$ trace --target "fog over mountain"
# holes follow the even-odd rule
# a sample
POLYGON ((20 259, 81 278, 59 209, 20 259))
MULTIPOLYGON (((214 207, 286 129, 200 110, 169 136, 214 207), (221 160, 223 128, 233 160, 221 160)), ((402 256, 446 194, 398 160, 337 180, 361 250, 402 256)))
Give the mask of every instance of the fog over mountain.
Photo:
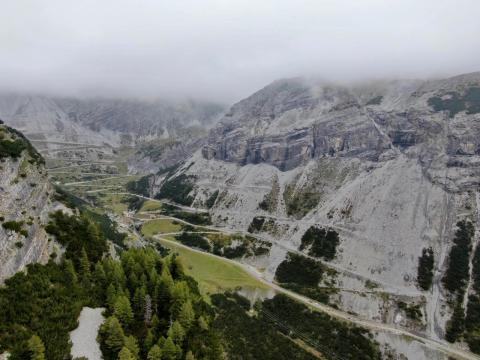
POLYGON ((0 91, 29 92, 66 96, 144 97, 154 98, 177 97, 203 99, 234 103, 275 79, 296 76, 314 75, 336 81, 348 81, 369 78, 419 78, 444 77, 478 70, 480 56, 478 15, 480 3, 474 0, 445 1, 427 0, 420 2, 412 0, 396 1, 365 0, 317 1, 306 0, 296 1, 277 0, 255 1, 154 1, 106 0, 101 2, 89 0, 79 2, 52 0, 41 2, 30 0, 2 1, 0 40, 0 91))

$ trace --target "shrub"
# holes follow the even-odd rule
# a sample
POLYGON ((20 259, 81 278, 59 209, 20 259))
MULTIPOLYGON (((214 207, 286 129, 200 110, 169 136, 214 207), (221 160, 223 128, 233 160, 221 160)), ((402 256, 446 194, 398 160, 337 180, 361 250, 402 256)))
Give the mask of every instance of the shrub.
POLYGON ((192 204, 193 200, 193 197, 189 195, 194 187, 192 182, 193 178, 192 176, 188 176, 184 174, 171 178, 167 179, 163 184, 161 188, 159 193, 154 197, 157 199, 162 199, 164 198, 169 199, 179 204, 188 206, 192 204))
POLYGON ((322 264, 312 259, 293 253, 288 253, 287 257, 278 267, 275 274, 276 280, 281 283, 293 283, 306 286, 318 286, 323 274, 323 268, 322 264))
POLYGON ((126 185, 127 190, 130 192, 148 197, 150 196, 150 181, 151 175, 147 175, 140 178, 139 180, 133 181, 128 182, 126 185))
POLYGON ((217 190, 213 193, 212 193, 206 201, 206 207, 209 209, 211 209, 214 205, 217 199, 219 194, 219 190, 217 190))
POLYGON ((465 93, 461 94, 454 92, 449 92, 445 94, 449 98, 444 98, 437 96, 433 97, 428 100, 428 104, 436 111, 448 111, 449 117, 452 118, 458 113, 465 110, 467 114, 475 114, 480 112, 480 87, 472 87, 467 89, 465 93))
POLYGON ((86 216, 80 218, 76 216, 65 214, 60 210, 50 215, 50 221, 44 229, 50 234, 55 236, 58 242, 66 247, 66 257, 73 260, 77 264, 80 262, 79 255, 84 247, 88 257, 91 261, 95 262, 101 259, 103 253, 107 251, 107 245, 104 233, 101 231, 99 226, 93 222, 86 216))
POLYGON ((26 149, 26 146, 25 142, 20 139, 15 139, 17 140, 0 140, 0 157, 6 158, 7 157, 11 157, 15 159, 19 158, 20 157, 22 152, 26 149))
POLYGON ((253 233, 255 233, 260 232, 265 222, 265 217, 259 216, 257 216, 253 218, 249 226, 248 231, 248 232, 253 233))
POLYGON ((24 136, 21 132, 9 127, 5 127, 7 131, 11 134, 14 139, 10 140, 2 139, 0 141, 0 158, 11 157, 15 159, 20 157, 22 152, 26 150, 32 159, 34 163, 43 164, 44 160, 41 156, 24 136))
POLYGON ((18 222, 16 221, 7 221, 2 224, 2 226, 4 229, 13 231, 19 233, 22 229, 22 227, 24 223, 23 221, 18 222))
POLYGON ((413 320, 421 320, 423 316, 420 307, 420 305, 414 305, 416 304, 411 305, 401 301, 401 302, 398 303, 398 307, 403 310, 404 310, 407 317, 413 320))
POLYGON ((309 255, 316 257, 323 258, 328 261, 332 261, 336 254, 336 249, 339 243, 339 238, 338 234, 335 230, 331 229, 317 228, 319 227, 312 226, 306 231, 302 237, 301 241, 300 250, 304 250, 306 248, 310 246, 309 255))
POLYGON ((205 250, 209 252, 211 251, 211 246, 209 242, 200 234, 184 232, 180 234, 176 235, 176 239, 182 243, 183 244, 187 246, 199 248, 205 250))

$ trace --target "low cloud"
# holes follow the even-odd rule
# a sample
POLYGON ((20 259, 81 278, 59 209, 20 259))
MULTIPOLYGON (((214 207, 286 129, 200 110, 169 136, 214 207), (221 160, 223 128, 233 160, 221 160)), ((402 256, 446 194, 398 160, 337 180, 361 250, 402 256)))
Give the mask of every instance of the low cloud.
POLYGON ((51 0, 16 0, 3 2, 0 17, 0 89, 4 91, 31 92, 70 96, 176 97, 187 97, 232 102, 244 97, 277 78, 314 75, 336 81, 345 81, 385 77, 439 77, 480 70, 480 3, 476 0, 423 0, 382 1, 378 0, 271 0, 253 1, 187 0, 171 1, 155 0, 129 1, 125 0, 79 1, 51 0))

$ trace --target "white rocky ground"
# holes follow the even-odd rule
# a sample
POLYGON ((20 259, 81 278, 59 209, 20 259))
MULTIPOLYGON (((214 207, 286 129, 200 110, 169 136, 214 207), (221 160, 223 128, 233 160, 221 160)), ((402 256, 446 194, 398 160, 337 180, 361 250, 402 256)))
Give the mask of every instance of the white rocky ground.
POLYGON ((84 307, 81 312, 78 320, 79 325, 75 330, 70 333, 70 339, 72 343, 71 354, 73 358, 85 357, 90 360, 101 360, 102 356, 99 345, 96 339, 99 329, 104 320, 102 313, 105 309, 101 308, 94 308, 84 307))

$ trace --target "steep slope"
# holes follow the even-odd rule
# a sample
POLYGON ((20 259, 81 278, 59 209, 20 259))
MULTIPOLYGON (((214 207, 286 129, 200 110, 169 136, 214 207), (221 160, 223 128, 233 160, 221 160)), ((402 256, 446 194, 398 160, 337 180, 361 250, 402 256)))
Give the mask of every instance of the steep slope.
POLYGON ((336 274, 325 276, 321 284, 332 291, 329 301, 343 309, 376 320, 404 326, 443 339, 453 308, 446 303, 453 297, 442 285, 456 223, 460 219, 471 221, 477 229, 477 194, 480 181, 480 72, 438 81, 387 81, 344 87, 310 80, 296 79, 277 81, 233 106, 210 135, 208 143, 167 181, 188 182, 192 206, 205 207, 208 198, 219 191, 211 210, 217 223, 239 230, 250 230, 255 216, 270 219, 269 225, 254 229, 255 235, 274 243, 270 255, 256 261, 257 266, 266 268, 265 276, 278 279, 278 266, 285 261, 288 252, 299 253, 321 261, 336 274), (304 235, 311 226, 338 232, 339 242, 333 259, 324 257, 322 243, 309 243, 304 235), (426 291, 417 285, 417 270, 422 250, 432 247, 434 256, 433 287, 426 291))
POLYGON ((198 141, 205 136, 208 128, 214 125, 223 110, 222 106, 213 103, 188 101, 182 102, 125 100, 119 99, 91 99, 57 98, 33 95, 0 95, 0 116, 11 126, 22 131, 39 149, 50 157, 98 159, 105 155, 111 155, 115 148, 122 146, 135 146, 138 150, 129 163, 133 171, 148 170, 151 165, 165 160, 171 164, 184 159, 204 144, 198 141), (162 141, 159 146, 151 140, 162 141), (170 145, 165 151, 165 143, 170 145))
POLYGON ((54 246, 54 242, 49 240, 43 226, 48 220, 48 213, 54 209, 55 205, 51 199, 52 187, 48 181, 42 158, 33 148, 21 133, 4 125, 0 124, 0 218, 1 222, 0 233, 0 282, 22 269, 30 262, 47 262, 54 246))

